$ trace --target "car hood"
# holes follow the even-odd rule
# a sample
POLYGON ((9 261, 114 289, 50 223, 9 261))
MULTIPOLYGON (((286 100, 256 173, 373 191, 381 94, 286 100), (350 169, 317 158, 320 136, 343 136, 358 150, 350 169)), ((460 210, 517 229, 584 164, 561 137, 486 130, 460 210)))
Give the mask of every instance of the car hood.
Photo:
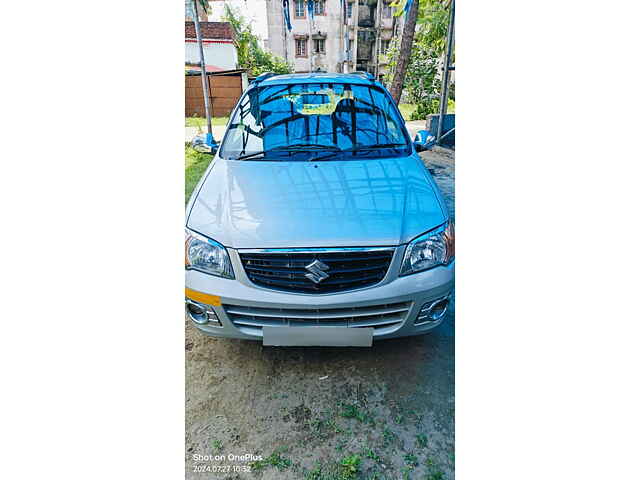
POLYGON ((393 246, 405 243, 424 232, 441 224, 446 220, 442 198, 430 175, 417 155, 399 158, 309 162, 229 161, 217 158, 192 205, 187 226, 231 248, 342 247, 365 246, 393 246))

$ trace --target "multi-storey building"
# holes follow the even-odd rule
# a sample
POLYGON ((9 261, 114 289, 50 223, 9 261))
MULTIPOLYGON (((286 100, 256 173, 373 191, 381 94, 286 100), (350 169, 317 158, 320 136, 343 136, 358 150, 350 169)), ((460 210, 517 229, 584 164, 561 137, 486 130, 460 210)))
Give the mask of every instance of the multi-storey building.
POLYGON ((340 72, 367 71, 379 78, 385 73, 386 67, 379 56, 387 49, 392 38, 400 34, 403 22, 401 17, 394 17, 392 8, 387 0, 287 0, 266 0, 268 31, 267 47, 275 54, 285 58, 294 68, 295 72, 308 72, 322 70, 329 72, 340 72), (287 4, 291 29, 287 25, 286 12, 287 4))
MULTIPOLYGON (((195 17, 193 0, 185 0, 185 21, 189 21, 193 22, 195 17)), ((203 9, 201 5, 198 5, 198 16, 200 21, 204 22, 208 22, 208 17, 207 12, 203 9)))

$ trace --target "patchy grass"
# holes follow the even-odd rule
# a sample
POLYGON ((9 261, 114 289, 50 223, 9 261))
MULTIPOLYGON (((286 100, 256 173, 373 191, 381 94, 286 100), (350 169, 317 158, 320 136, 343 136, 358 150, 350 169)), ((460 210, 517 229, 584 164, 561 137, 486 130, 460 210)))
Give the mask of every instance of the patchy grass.
POLYGON ((292 465, 292 461, 289 459, 282 456, 283 449, 279 449, 274 451, 270 456, 262 460, 258 460, 250 463, 251 470, 255 472, 262 470, 268 466, 271 466, 276 468, 280 471, 284 470, 288 468, 292 465))
MULTIPOLYGON (((411 121, 411 115, 416 109, 416 105, 407 103, 399 103, 398 107, 405 121, 411 121)), ((450 113, 455 113, 455 101, 449 98, 447 110, 447 113, 452 114, 450 113)))
POLYGON ((386 427, 383 432, 383 443, 385 447, 386 447, 396 442, 398 438, 396 434, 386 427))
POLYGON ((365 448, 363 451, 363 455, 367 458, 371 459, 375 462, 379 462, 381 461, 381 457, 377 454, 370 448, 365 448))
POLYGON ((364 423, 366 416, 365 418, 365 413, 361 411, 357 405, 353 404, 341 404, 342 409, 341 410, 340 415, 345 418, 355 418, 364 423))
POLYGON ((418 446, 422 448, 426 448, 427 446, 427 436, 424 434, 418 434, 416 437, 416 442, 418 446))
POLYGON ((411 115, 416 108, 416 104, 403 103, 399 103, 398 107, 405 121, 409 121, 411 117, 411 115))
POLYGON ((316 464, 316 466, 311 470, 306 473, 304 477, 304 480, 323 480, 323 475, 322 468, 320 464, 316 464))
POLYGON ((340 416, 347 418, 354 418, 361 422, 365 423, 374 424, 374 418, 368 411, 360 409, 356 404, 352 404, 340 403, 339 406, 341 407, 340 416))
POLYGON ((312 427, 315 435, 321 438, 331 433, 338 434, 345 432, 336 422, 333 418, 323 418, 321 419, 316 419, 310 422, 310 424, 312 427))
MULTIPOLYGON (((185 117, 185 127, 195 127, 206 128, 206 119, 199 117, 185 117)), ((229 117, 212 117, 212 126, 223 126, 227 124, 229 117)))
POLYGON ((317 462, 312 470, 308 470, 304 476, 304 480, 354 480, 362 477, 359 475, 361 472, 361 458, 356 454, 343 457, 340 461, 322 464, 317 462))
POLYGON ((418 460, 416 455, 411 453, 404 455, 404 459, 407 466, 414 467, 418 466, 418 460))
POLYGON ((221 450, 223 447, 222 441, 218 439, 214 439, 211 444, 212 450, 216 452, 221 450))
POLYGON ((442 471, 437 471, 429 474, 425 477, 425 480, 443 480, 445 479, 444 474, 442 471))
POLYGON ((341 471, 340 480, 349 480, 357 478, 357 475, 360 469, 361 458, 357 455, 352 455, 343 458, 340 463, 341 467, 341 471))
POLYGON ((200 153, 196 151, 187 144, 185 144, 185 206, 193 190, 213 158, 213 155, 200 153))

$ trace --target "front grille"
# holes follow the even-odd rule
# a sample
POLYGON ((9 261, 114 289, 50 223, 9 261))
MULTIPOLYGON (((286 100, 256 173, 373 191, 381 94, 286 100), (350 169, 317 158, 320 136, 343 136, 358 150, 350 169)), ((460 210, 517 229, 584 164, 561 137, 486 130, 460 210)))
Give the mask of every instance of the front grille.
POLYGON ((383 328, 400 324, 405 320, 411 307, 411 302, 401 302, 397 303, 361 307, 316 309, 269 308, 231 305, 224 304, 225 313, 236 327, 245 327, 260 328, 264 326, 331 326, 383 328))
POLYGON ((255 284, 263 287, 283 291, 314 294, 339 292, 366 287, 380 282, 387 273, 393 254, 393 249, 380 249, 336 249, 336 251, 324 250, 320 252, 308 251, 298 252, 294 251, 244 252, 240 251, 239 255, 248 278, 255 284), (321 269, 327 276, 317 284, 305 276, 314 272, 306 268, 316 260, 324 264, 321 269))

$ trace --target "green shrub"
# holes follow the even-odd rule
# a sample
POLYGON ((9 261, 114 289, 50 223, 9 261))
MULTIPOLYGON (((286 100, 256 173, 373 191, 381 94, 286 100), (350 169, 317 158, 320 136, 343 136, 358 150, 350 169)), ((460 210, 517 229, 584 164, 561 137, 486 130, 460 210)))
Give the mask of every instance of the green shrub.
POLYGON ((344 458, 341 462, 341 480, 350 480, 356 478, 360 468, 361 458, 357 455, 352 455, 344 458))

